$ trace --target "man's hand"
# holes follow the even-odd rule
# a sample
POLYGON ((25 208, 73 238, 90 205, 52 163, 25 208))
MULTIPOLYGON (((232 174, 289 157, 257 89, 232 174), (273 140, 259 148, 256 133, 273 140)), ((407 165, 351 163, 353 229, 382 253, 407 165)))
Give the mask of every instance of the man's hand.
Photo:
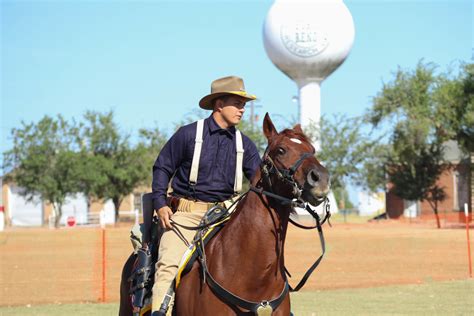
POLYGON ((164 206, 158 210, 158 216, 160 220, 162 227, 166 228, 171 229, 172 227, 170 220, 170 219, 173 214, 172 210, 167 206, 164 206))

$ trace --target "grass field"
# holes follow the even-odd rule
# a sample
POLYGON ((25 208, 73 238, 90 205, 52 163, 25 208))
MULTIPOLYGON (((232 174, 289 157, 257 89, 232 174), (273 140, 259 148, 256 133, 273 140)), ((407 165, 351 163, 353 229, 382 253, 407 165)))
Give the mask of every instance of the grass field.
MULTIPOLYGON (((433 315, 474 315, 474 280, 465 280, 463 281, 433 282, 420 285, 391 286, 361 289, 350 289, 319 291, 308 292, 304 291, 300 293, 292 294, 292 310, 295 316, 334 315, 418 315, 426 314, 433 315)), ((35 306, 0 307, 0 315, 43 315, 48 316, 63 315, 94 316, 117 315, 118 309, 118 304, 93 304, 63 304, 35 306)))
MULTIPOLYGON (((327 253, 321 264, 308 281, 302 292, 292 296, 294 315, 418 315, 424 313, 443 315, 474 315, 474 288, 472 280, 467 280, 468 272, 465 230, 453 228, 438 230, 431 224, 388 221, 368 223, 363 219, 349 217, 335 216, 332 227, 325 226, 327 253)), ((43 228, 10 228, 0 234, 0 315, 117 315, 121 267, 131 251, 128 225, 106 228, 106 259, 105 263, 106 279, 106 304, 97 304, 101 295, 101 273, 102 269, 101 252, 102 230, 95 228, 80 228, 51 230, 43 228)), ((313 231, 303 231, 290 225, 285 250, 285 262, 293 277, 290 283, 295 285, 307 269, 320 254, 321 248, 317 234, 313 231)))

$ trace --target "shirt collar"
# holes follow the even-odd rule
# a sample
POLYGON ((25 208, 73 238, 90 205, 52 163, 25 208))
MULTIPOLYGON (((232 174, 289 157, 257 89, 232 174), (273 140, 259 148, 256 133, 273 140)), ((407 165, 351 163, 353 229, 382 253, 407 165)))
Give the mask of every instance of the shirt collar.
POLYGON ((207 120, 206 118, 207 124, 208 124, 210 133, 212 134, 216 132, 225 133, 232 137, 235 135, 235 130, 236 130, 234 126, 232 126, 226 129, 221 128, 216 122, 214 118, 211 114, 207 120))

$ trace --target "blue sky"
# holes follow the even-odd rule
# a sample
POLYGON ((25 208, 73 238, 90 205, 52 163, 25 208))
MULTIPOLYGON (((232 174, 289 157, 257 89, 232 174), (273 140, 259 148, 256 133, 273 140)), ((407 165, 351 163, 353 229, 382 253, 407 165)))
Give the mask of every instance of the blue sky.
MULTIPOLYGON (((124 132, 134 133, 138 128, 157 125, 169 133, 177 122, 197 107, 198 100, 209 92, 211 81, 219 77, 234 74, 244 78, 247 90, 259 97, 257 113, 270 112, 282 128, 287 118, 296 118, 297 108, 291 99, 297 92, 296 85, 273 65, 265 53, 262 38, 263 21, 273 1, 54 1, 1 1, 1 143, 0 152, 11 147, 10 130, 24 122, 37 121, 45 115, 61 114, 68 118, 80 118, 86 110, 114 111, 117 121, 124 132)), ((344 64, 321 84, 321 110, 323 114, 345 113, 350 116, 361 115, 370 105, 370 100, 398 67, 413 69, 420 59, 438 64, 442 71, 459 61, 472 62, 473 32, 473 7, 471 1, 344 1, 351 12, 355 26, 355 41, 351 52, 344 64)))

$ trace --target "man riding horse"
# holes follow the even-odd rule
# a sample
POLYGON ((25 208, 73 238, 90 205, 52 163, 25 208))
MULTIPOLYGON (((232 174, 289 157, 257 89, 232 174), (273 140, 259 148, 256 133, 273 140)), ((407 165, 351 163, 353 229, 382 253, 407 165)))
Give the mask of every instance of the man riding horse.
POLYGON ((200 100, 199 105, 203 109, 212 110, 212 114, 207 118, 182 127, 171 137, 161 151, 153 167, 152 195, 154 208, 165 231, 160 242, 156 266, 155 283, 153 287, 152 315, 164 315, 164 310, 160 308, 177 273, 180 260, 195 235, 195 231, 178 227, 175 223, 187 226, 197 226, 206 212, 215 205, 222 205, 241 191, 243 173, 250 181, 261 163, 260 155, 255 145, 250 139, 235 128, 242 119, 247 101, 256 100, 256 96, 246 93, 242 78, 233 76, 216 79, 211 85, 211 93, 200 100), (172 194, 167 196, 168 187, 171 180, 172 194))

